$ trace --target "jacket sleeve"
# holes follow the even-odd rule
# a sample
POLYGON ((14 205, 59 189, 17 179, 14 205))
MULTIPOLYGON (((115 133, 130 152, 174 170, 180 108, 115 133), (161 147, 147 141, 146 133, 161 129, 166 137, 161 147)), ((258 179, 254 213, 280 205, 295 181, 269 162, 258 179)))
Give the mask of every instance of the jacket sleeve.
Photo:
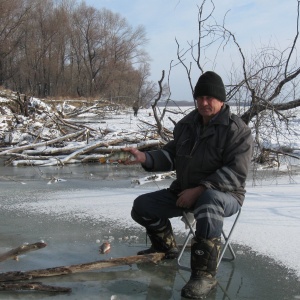
POLYGON ((173 159, 170 155, 169 152, 163 149, 159 150, 155 150, 146 152, 151 156, 153 162, 152 167, 153 168, 147 168, 146 164, 141 166, 147 171, 157 172, 170 171, 174 170, 174 163, 173 159))
POLYGON ((233 122, 227 136, 227 141, 224 148, 223 157, 223 166, 210 175, 198 184, 206 186, 208 188, 214 188, 218 190, 226 192, 237 191, 244 188, 251 160, 253 148, 253 140, 251 130, 241 121, 237 123, 233 122))
POLYGON ((144 165, 141 166, 147 171, 156 172, 160 172, 171 171, 175 170, 176 152, 176 146, 177 140, 180 135, 182 128, 181 122, 178 122, 175 126, 173 132, 174 139, 168 142, 163 148, 159 150, 147 151, 147 154, 150 155, 153 163, 152 168, 148 168, 144 165))
POLYGON ((174 139, 168 142, 163 148, 159 150, 147 151, 147 153, 151 156, 153 163, 153 164, 152 168, 147 168, 146 166, 142 165, 143 168, 147 171, 160 172, 171 171, 175 170, 176 154, 176 146, 178 138, 180 135, 182 131, 182 126, 181 122, 178 122, 175 126, 173 132, 174 139))

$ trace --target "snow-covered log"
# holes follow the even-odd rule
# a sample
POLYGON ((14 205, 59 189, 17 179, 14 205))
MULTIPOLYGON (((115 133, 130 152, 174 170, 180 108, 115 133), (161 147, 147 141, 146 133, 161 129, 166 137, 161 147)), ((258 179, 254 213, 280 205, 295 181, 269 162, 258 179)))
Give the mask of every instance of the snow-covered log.
POLYGON ((161 181, 167 179, 175 179, 176 177, 176 172, 174 171, 170 171, 172 172, 168 172, 159 174, 152 174, 152 175, 137 179, 134 179, 130 182, 134 185, 141 185, 152 182, 161 181))
POLYGON ((52 140, 40 143, 33 144, 17 147, 11 148, 7 150, 0 152, 0 156, 5 156, 15 152, 21 152, 28 149, 36 148, 44 146, 46 147, 55 143, 70 139, 72 139, 84 134, 86 131, 86 129, 83 129, 83 130, 73 133, 60 137, 56 138, 52 140))
MULTIPOLYGON (((55 157, 53 158, 47 159, 43 159, 37 160, 39 159, 30 160, 32 159, 20 160, 14 160, 12 163, 13 166, 60 166, 62 167, 64 165, 59 157, 55 157)), ((68 164, 74 164, 79 163, 82 161, 72 159, 68 161, 68 164)))
MULTIPOLYGON (((4 107, 0 113, 0 157, 8 158, 4 164, 11 164, 15 166, 62 166, 73 163, 82 163, 98 161, 104 156, 113 152, 122 150, 125 147, 135 147, 141 150, 150 149, 155 149, 164 145, 166 141, 162 140, 157 133, 157 127, 145 121, 143 125, 140 119, 132 118, 132 112, 124 107, 124 111, 120 111, 120 105, 106 102, 92 101, 79 108, 62 105, 49 105, 44 101, 34 98, 30 98, 28 104, 28 115, 21 115, 11 112, 4 107), (121 125, 115 126, 114 122, 110 123, 115 117, 119 119, 125 118, 121 125), (94 116, 99 116, 100 112, 106 119, 106 122, 100 121, 94 116), (67 119, 68 117, 79 116, 85 118, 67 119), (86 121, 93 120, 91 126, 87 126, 86 121), (10 122, 6 116, 10 116, 10 122), (91 117, 91 112, 95 115, 91 117), (89 112, 88 116, 84 115, 89 112), (122 125, 124 121, 124 128, 122 125)), ((15 97, 12 92, 11 97, 15 97)))

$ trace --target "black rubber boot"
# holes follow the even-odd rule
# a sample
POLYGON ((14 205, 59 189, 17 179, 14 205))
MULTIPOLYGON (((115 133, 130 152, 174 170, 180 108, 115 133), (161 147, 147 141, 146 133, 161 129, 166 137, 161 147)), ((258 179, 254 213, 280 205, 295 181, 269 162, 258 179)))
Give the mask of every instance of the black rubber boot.
POLYGON ((172 259, 177 258, 179 253, 173 233, 170 221, 168 221, 167 225, 160 229, 155 231, 147 229, 147 235, 148 235, 150 239, 152 244, 150 248, 145 250, 139 251, 136 255, 141 255, 154 253, 161 252, 166 253, 165 258, 172 259))
POLYGON ((220 238, 216 238, 208 240, 204 239, 197 240, 194 238, 192 239, 191 256, 191 267, 192 271, 190 279, 186 285, 183 288, 181 292, 181 296, 185 298, 192 299, 202 299, 206 297, 213 288, 217 285, 217 281, 215 277, 217 270, 217 265, 219 257, 220 252, 221 240, 220 238))

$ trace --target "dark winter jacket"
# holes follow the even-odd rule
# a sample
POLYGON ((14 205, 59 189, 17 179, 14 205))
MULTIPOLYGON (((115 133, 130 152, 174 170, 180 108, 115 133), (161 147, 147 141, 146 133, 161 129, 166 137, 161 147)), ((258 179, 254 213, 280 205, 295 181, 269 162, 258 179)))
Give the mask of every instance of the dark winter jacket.
POLYGON ((230 192, 242 205, 245 195, 245 183, 252 155, 252 151, 253 141, 250 129, 239 117, 231 113, 228 105, 224 104, 224 106, 219 114, 206 126, 202 126, 202 118, 196 109, 190 113, 177 123, 174 129, 174 139, 168 143, 160 150, 149 151, 148 154, 152 157, 153 164, 151 169, 144 168, 149 171, 163 171, 176 170, 177 178, 169 187, 177 192, 201 185, 224 192, 230 192))

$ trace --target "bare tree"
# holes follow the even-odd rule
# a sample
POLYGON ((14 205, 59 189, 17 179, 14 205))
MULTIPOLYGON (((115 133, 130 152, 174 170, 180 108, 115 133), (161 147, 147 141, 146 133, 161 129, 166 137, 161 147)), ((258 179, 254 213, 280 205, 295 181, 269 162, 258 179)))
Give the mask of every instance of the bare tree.
POLYGON ((268 144, 268 138, 270 135, 266 133, 266 129, 275 131, 279 138, 280 130, 277 126, 278 123, 284 123, 287 127, 292 116, 291 110, 296 107, 300 106, 299 89, 297 88, 299 81, 300 68, 297 60, 296 45, 298 41, 299 29, 299 6, 300 1, 297 1, 297 17, 295 21, 294 38, 290 47, 282 51, 271 45, 264 45, 252 56, 247 58, 242 48, 233 32, 226 28, 224 19, 223 24, 218 24, 213 17, 215 6, 213 1, 208 2, 204 0, 198 8, 198 37, 196 42, 188 42, 188 46, 185 50, 176 38, 178 62, 173 63, 172 68, 179 64, 184 67, 191 89, 191 93, 193 93, 193 84, 191 75, 194 67, 202 73, 206 70, 208 65, 213 69, 221 50, 223 54, 229 45, 234 45, 239 55, 240 65, 232 68, 228 73, 228 78, 229 84, 226 85, 227 93, 227 101, 236 104, 238 108, 237 112, 246 123, 251 125, 254 131, 256 144, 258 150, 254 158, 259 162, 266 161, 270 159, 269 155, 276 153, 289 155, 282 148, 278 139, 277 145, 268 144), (210 6, 208 9, 206 5, 210 6))
MULTIPOLYGON (((110 98, 126 99, 129 104, 137 99, 140 88, 140 78, 144 76, 141 66, 147 63, 150 59, 144 49, 145 43, 147 42, 145 29, 141 26, 134 28, 120 15, 105 9, 98 10, 88 6, 82 1, 79 5, 77 0, 0 0, 0 85, 4 83, 7 87, 22 93, 27 93, 41 97, 54 96, 66 96, 93 97, 100 96, 110 98)), ((149 85, 146 79, 142 84, 149 85)))
POLYGON ((97 10, 82 3, 74 13, 73 18, 73 25, 72 44, 78 65, 83 65, 79 69, 86 74, 84 83, 88 84, 87 88, 90 95, 92 95, 97 91, 101 91, 104 95, 113 97, 122 96, 131 96, 127 93, 123 93, 123 90, 127 85, 121 83, 128 78, 130 74, 134 74, 136 70, 133 69, 133 64, 144 59, 144 53, 139 49, 146 42, 144 29, 140 26, 134 31, 127 21, 118 14, 113 13, 107 9, 97 10))
POLYGON ((15 50, 19 45, 22 39, 24 32, 20 30, 21 25, 25 22, 27 17, 30 10, 30 6, 25 1, 19 0, 1 0, 0 3, 0 62, 0 85, 2 85, 6 80, 12 76, 11 64, 9 58, 13 56, 15 50))
POLYGON ((145 63, 140 65, 139 72, 138 88, 137 93, 137 102, 139 106, 148 107, 154 99, 157 93, 157 88, 155 83, 147 79, 150 77, 150 67, 149 63, 145 63))

